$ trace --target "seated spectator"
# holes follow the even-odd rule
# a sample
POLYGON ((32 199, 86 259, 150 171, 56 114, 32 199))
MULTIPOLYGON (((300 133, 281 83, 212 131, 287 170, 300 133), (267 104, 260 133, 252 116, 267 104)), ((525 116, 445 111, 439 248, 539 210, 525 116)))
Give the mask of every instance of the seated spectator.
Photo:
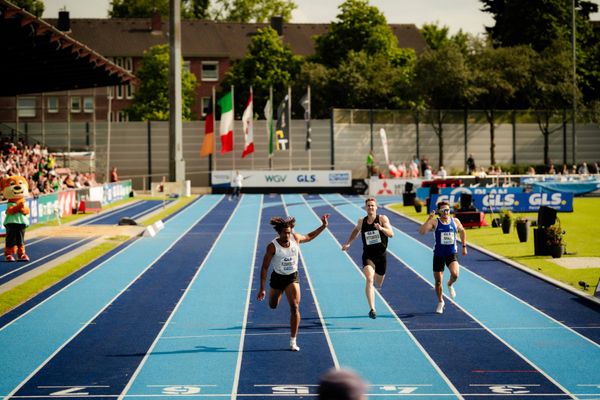
POLYGON ((527 175, 535 175, 536 173, 535 169, 533 168, 535 167, 530 166, 527 171, 527 175))
POLYGON ((578 169, 578 174, 585 175, 589 174, 589 170, 588 169, 586 161, 585 163, 584 161, 578 169))
POLYGON ((444 167, 445 166, 440 166, 440 168, 437 173, 437 177, 441 179, 446 179, 447 177, 447 172, 444 167))
POLYGON ((547 174, 551 175, 555 175, 556 174, 556 170, 555 169, 554 164, 550 164, 550 166, 547 172, 547 174))
POLYGON ((433 176, 432 169, 430 165, 426 165, 424 172, 424 179, 427 180, 431 180, 433 176))
POLYGON ((487 175, 484 167, 482 166, 483 167, 479 167, 479 169, 476 175, 479 178, 485 178, 487 175))
POLYGON ((75 183, 72 178, 71 175, 66 175, 66 176, 63 180, 63 185, 67 187, 66 188, 70 189, 74 189, 75 187, 75 183))
POLYGON ((399 173, 400 177, 407 177, 407 170, 406 166, 404 162, 402 162, 397 166, 399 173))
POLYGON ((388 167, 389 173, 391 178, 398 178, 401 176, 397 168, 391 161, 388 167))
POLYGON ((118 176, 117 167, 113 167, 110 174, 110 182, 118 182, 119 180, 118 176))

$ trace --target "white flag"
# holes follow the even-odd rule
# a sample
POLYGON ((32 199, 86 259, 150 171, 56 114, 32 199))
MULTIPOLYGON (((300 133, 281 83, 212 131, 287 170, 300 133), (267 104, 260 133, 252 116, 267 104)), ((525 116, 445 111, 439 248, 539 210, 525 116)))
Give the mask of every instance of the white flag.
POLYGON ((244 136, 245 142, 245 146, 244 150, 242 154, 242 158, 249 154, 254 152, 253 135, 253 103, 252 92, 251 90, 247 106, 243 114, 242 119, 244 136))
POLYGON ((385 131, 384 128, 381 128, 380 130, 380 134, 381 140, 386 162, 386 165, 389 165, 388 144, 387 141, 387 136, 385 131))

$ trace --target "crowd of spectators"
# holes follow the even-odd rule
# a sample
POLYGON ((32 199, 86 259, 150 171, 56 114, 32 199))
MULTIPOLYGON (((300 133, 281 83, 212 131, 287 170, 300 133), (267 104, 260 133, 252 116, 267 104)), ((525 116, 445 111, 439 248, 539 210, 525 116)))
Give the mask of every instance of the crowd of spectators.
MULTIPOLYGON (((421 177, 426 180, 437 179, 446 179, 448 175, 447 170, 441 165, 436 172, 431 166, 426 156, 418 158, 414 155, 408 163, 402 162, 396 164, 390 162, 387 169, 390 178, 416 178, 421 177)), ((531 175, 538 175, 542 174, 555 175, 579 175, 600 174, 600 166, 599 161, 589 165, 585 162, 578 164, 569 165, 565 164, 559 170, 552 164, 542 170, 538 166, 538 170, 532 166, 527 168, 526 174, 531 175)), ((501 166, 497 165, 491 165, 486 168, 482 166, 477 167, 473 156, 470 154, 467 160, 467 175, 475 176, 478 179, 489 177, 495 178, 502 176, 504 177, 512 175, 510 171, 503 171, 501 166)), ((382 179, 387 178, 383 170, 374 165, 374 157, 371 152, 369 158, 370 163, 368 171, 373 176, 382 179)))
POLYGON ((98 184, 93 173, 81 173, 65 168, 61 168, 56 165, 56 160, 53 155, 48 152, 48 148, 37 144, 30 146, 20 140, 15 143, 7 138, 0 138, 0 173, 2 177, 17 175, 25 177, 28 181, 30 194, 35 197, 45 194, 63 190, 94 186, 98 184))

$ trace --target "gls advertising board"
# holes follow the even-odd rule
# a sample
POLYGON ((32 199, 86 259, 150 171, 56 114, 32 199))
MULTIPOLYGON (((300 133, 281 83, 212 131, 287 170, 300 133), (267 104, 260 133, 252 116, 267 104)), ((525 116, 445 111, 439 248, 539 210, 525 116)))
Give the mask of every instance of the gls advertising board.
MULTIPOLYGON (((240 174, 244 177, 243 182, 243 187, 247 188, 252 187, 256 188, 265 187, 295 187, 299 188, 306 187, 350 187, 352 183, 352 175, 350 170, 314 171, 281 171, 283 170, 265 171, 239 170, 240 174)), ((229 188, 231 183, 236 171, 212 171, 212 187, 229 188)))
MULTIPOLYGON (((486 213, 493 212, 497 212, 502 209, 507 209, 516 212, 537 212, 541 206, 547 206, 562 212, 573 212, 573 193, 565 193, 503 193, 475 194, 472 196, 473 204, 477 210, 486 213)), ((447 201, 451 204, 455 204, 460 202, 460 193, 448 195, 431 195, 431 207, 435 207, 436 203, 442 201, 447 201)))

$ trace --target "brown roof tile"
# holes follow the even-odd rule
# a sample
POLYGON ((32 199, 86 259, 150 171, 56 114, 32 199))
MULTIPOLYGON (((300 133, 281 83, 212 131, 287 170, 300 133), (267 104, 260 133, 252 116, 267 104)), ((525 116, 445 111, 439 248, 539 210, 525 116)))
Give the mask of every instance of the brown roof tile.
MULTIPOLYGON (((163 18, 162 31, 152 32, 150 18, 127 18, 123 19, 71 19, 71 36, 87 44, 105 56, 142 56, 144 51, 154 45, 168 43, 168 23, 163 18)), ((267 24, 216 22, 207 20, 198 20, 194 21, 181 21, 182 54, 186 57, 228 57, 232 59, 238 59, 244 56, 253 34, 260 28, 268 26, 267 24)), ((323 34, 327 31, 329 24, 305 24, 285 23, 283 27, 283 42, 290 45, 293 52, 298 55, 306 56, 314 54, 314 36, 323 34)), ((425 49, 426 44, 415 24, 390 24, 392 30, 398 39, 400 47, 414 48, 419 53, 425 49)), ((47 19, 49 23, 57 24, 57 19, 47 19)))

